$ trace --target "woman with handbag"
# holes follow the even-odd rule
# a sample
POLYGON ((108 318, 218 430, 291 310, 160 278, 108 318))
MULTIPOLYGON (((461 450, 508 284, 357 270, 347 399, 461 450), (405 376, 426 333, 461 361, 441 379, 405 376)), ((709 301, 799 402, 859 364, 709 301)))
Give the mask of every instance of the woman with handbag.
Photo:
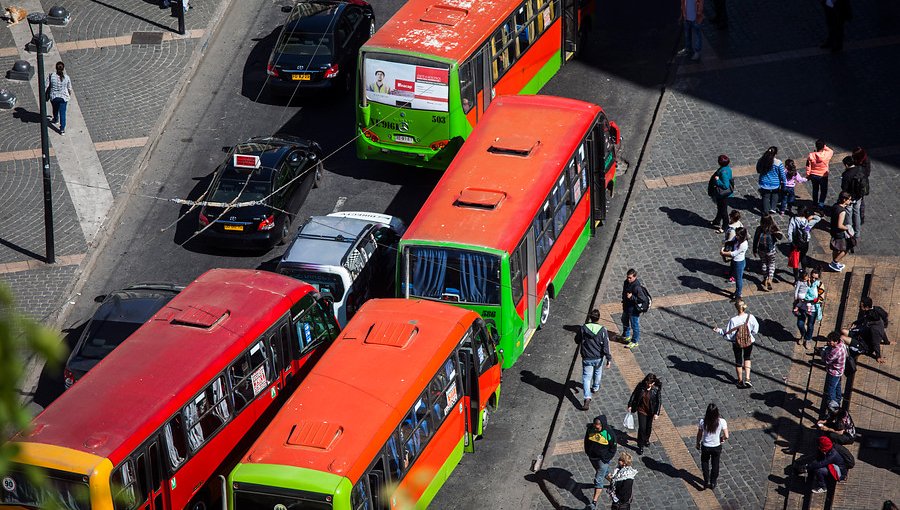
POLYGON ((733 195, 734 189, 734 181, 729 157, 723 154, 718 157, 718 163, 719 167, 713 175, 713 188, 714 196, 712 197, 716 205, 716 216, 710 223, 713 227, 717 227, 716 233, 723 233, 728 221, 728 210, 727 201, 733 195))
POLYGON ((753 345, 755 341, 754 335, 759 332, 759 324, 756 318, 751 314, 747 313, 747 306, 741 299, 733 304, 738 314, 729 320, 725 328, 713 327, 714 332, 722 335, 732 344, 737 380, 736 384, 738 388, 747 388, 752 387, 751 378, 751 357, 753 345))
POLYGON ((652 431, 653 421, 658 418, 661 412, 661 383, 655 374, 649 373, 634 389, 628 401, 627 408, 628 413, 636 411, 638 415, 637 448, 637 454, 642 456, 644 447, 649 445, 649 441, 652 431))

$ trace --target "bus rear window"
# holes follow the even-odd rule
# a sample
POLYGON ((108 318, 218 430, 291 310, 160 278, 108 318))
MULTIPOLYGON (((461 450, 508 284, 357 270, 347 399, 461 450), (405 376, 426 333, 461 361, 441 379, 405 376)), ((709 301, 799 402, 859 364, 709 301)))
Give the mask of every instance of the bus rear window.
POLYGON ((365 97, 368 101, 403 108, 447 112, 449 104, 449 65, 416 57, 376 53, 366 53, 364 57, 364 75, 365 97))
POLYGON ((406 248, 409 272, 407 285, 411 296, 455 302, 500 305, 500 260, 498 256, 470 251, 435 247, 418 247, 412 246, 406 248))
POLYGON ((274 509, 297 510, 328 510, 332 509, 332 504, 326 500, 327 495, 286 489, 271 488, 271 493, 265 488, 255 486, 250 490, 242 490, 236 489, 234 493, 234 510, 270 510, 274 509))
POLYGON ((0 505, 16 505, 37 508, 55 508, 63 510, 90 510, 90 506, 88 485, 84 477, 80 475, 53 470, 46 470, 47 478, 45 482, 45 487, 37 487, 22 471, 13 470, 2 475, 2 489, 0 489, 0 505))

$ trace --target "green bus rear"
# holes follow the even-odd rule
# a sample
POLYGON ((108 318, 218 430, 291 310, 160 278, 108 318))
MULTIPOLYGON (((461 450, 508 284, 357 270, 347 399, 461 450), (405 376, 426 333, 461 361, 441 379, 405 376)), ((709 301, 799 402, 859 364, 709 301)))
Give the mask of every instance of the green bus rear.
POLYGON ((289 466, 268 464, 242 464, 237 465, 228 477, 228 508, 238 510, 264 510, 281 509, 314 510, 351 509, 352 484, 348 478, 334 474, 308 469, 289 466))

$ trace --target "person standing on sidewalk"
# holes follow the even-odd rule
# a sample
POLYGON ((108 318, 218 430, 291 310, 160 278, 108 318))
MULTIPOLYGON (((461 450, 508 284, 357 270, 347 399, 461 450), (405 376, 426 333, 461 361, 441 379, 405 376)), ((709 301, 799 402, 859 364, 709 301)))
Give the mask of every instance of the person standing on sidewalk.
POLYGON ((773 216, 767 214, 761 217, 761 221, 755 232, 753 240, 753 254, 761 259, 763 280, 760 284, 760 290, 767 291, 773 289, 772 284, 776 269, 775 265, 777 241, 781 240, 783 237, 774 220, 773 216))
POLYGON ((64 136, 65 132, 67 119, 67 105, 70 99, 70 95, 73 91, 71 79, 65 72, 65 64, 60 61, 55 64, 56 72, 49 75, 47 81, 48 99, 51 103, 53 116, 50 122, 54 124, 59 122, 59 133, 64 136))
POLYGON ((580 351, 582 360, 583 372, 582 380, 584 403, 582 407, 585 411, 589 409, 593 393, 599 391, 602 375, 604 360, 607 368, 610 368, 611 354, 609 347, 608 334, 605 328, 599 324, 600 314, 599 310, 595 309, 590 312, 587 323, 583 325, 580 333, 581 341, 580 351))
POLYGON ((861 216, 862 199, 869 194, 869 181, 864 168, 856 164, 852 156, 847 156, 842 161, 845 167, 841 177, 841 189, 849 194, 852 199, 850 203, 849 210, 851 217, 851 224, 858 240, 860 236, 861 216))
POLYGON ((786 178, 783 193, 782 193, 779 213, 783 216, 786 211, 789 215, 793 215, 792 209, 796 199, 795 189, 796 185, 808 181, 805 177, 799 174, 795 162, 791 159, 785 160, 786 178))
POLYGON ((808 154, 806 165, 806 170, 807 178, 812 182, 812 200, 817 203, 820 209, 825 207, 825 202, 828 190, 828 185, 829 165, 834 153, 834 152, 822 139, 818 139, 815 143, 816 150, 808 154))
POLYGON ((803 347, 807 348, 807 343, 811 341, 815 325, 821 310, 821 305, 819 302, 819 289, 821 285, 820 274, 818 270, 809 270, 800 281, 795 284, 793 313, 797 318, 797 325, 799 336, 797 340, 798 345, 802 342, 803 347))
POLYGON ((743 279, 743 275, 746 264, 746 255, 749 245, 747 238, 748 236, 746 228, 741 227, 735 230, 735 236, 732 250, 727 251, 723 247, 720 253, 723 257, 731 257, 732 276, 735 282, 735 291, 731 299, 732 302, 738 301, 742 298, 743 279))
MULTIPOLYGON (((860 146, 853 149, 852 154, 853 159, 856 165, 863 168, 867 180, 871 177, 871 161, 868 157, 866 150, 860 146)), ((864 224, 865 218, 865 201, 863 197, 860 202, 860 225, 864 224)))
POLYGON ((779 205, 781 195, 781 191, 785 184, 786 180, 786 176, 785 167, 782 161, 776 158, 778 150, 776 146, 770 146, 759 159, 756 168, 759 175, 758 181, 759 191, 761 198, 761 214, 775 214, 779 205))
POLYGON ((681 0, 681 17, 683 25, 684 35, 684 48, 677 53, 678 56, 682 56, 691 55, 691 60, 696 61, 700 60, 700 54, 702 47, 701 25, 703 20, 704 12, 704 0, 681 0))
POLYGON ((810 267, 807 258, 807 253, 809 249, 810 233, 814 226, 822 219, 818 212, 808 208, 803 208, 798 214, 791 219, 788 226, 787 235, 788 239, 791 243, 793 248, 797 249, 799 253, 799 270, 795 270, 794 275, 796 280, 800 275, 800 270, 810 267))
POLYGON ((840 332, 834 332, 827 337, 827 346, 821 352, 822 359, 825 364, 826 373, 823 394, 823 399, 820 414, 824 417, 826 410, 839 408, 842 402, 841 379, 844 373, 845 366, 848 353, 847 348, 840 337, 840 332))
POLYGON ((735 367, 737 379, 736 385, 739 389, 752 387, 751 376, 751 359, 753 344, 755 340, 755 335, 759 330, 759 324, 756 318, 751 314, 747 313, 747 306, 744 301, 739 300, 733 304, 738 314, 729 320, 725 328, 713 327, 713 331, 724 336, 732 345, 735 362, 735 367), (745 335, 749 335, 749 344, 745 347, 740 346, 739 335, 745 335))
POLYGON ((711 402, 707 408, 704 418, 700 419, 696 439, 696 446, 701 452, 701 461, 704 484, 704 488, 715 489, 720 469, 720 458, 722 450, 722 443, 729 438, 729 433, 726 420, 720 417, 719 408, 711 402))
POLYGON ((627 348, 632 349, 639 345, 640 337, 640 315, 649 305, 649 297, 646 293, 640 280, 638 279, 636 270, 632 268, 627 271, 625 280, 623 283, 622 298, 623 312, 622 316, 623 332, 622 336, 627 348))
POLYGON ((856 246, 855 233, 852 226, 852 222, 850 210, 850 204, 852 199, 849 193, 843 191, 838 195, 838 200, 834 206, 831 219, 831 240, 830 245, 833 254, 832 261, 828 266, 832 271, 839 272, 843 271, 845 265, 839 262, 856 246))
POLYGON ((732 170, 730 166, 730 160, 728 156, 723 154, 718 157, 718 163, 719 167, 714 174, 715 178, 714 182, 716 195, 712 197, 716 205, 716 217, 710 222, 712 226, 717 227, 717 233, 723 233, 728 221, 728 199, 733 195, 734 189, 734 183, 732 170))
POLYGON ((637 444, 637 455, 643 455, 643 447, 649 447, 649 441, 652 431, 653 421, 659 417, 661 412, 661 383, 654 373, 650 373, 634 388, 627 405, 627 412, 637 411, 638 417, 637 444))
POLYGON ((611 510, 630 510, 630 506, 633 499, 633 485, 637 470, 632 466, 633 460, 632 456, 628 452, 623 452, 619 457, 615 470, 606 477, 610 481, 610 485, 607 491, 612 501, 611 510))
POLYGON ((588 424, 584 439, 584 450, 591 464, 596 471, 594 482, 594 490, 591 503, 586 507, 591 510, 595 509, 605 483, 605 479, 609 469, 609 464, 615 455, 617 447, 616 437, 613 431, 608 429, 602 416, 596 416, 592 423, 588 424))

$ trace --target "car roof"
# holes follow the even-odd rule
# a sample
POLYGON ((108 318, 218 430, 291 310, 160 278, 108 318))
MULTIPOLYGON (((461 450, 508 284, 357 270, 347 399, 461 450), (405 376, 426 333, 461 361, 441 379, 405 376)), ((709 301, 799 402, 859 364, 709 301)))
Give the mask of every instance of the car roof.
POLYGON ((169 302, 177 293, 178 289, 144 288, 136 286, 116 291, 107 296, 93 316, 93 320, 129 322, 136 323, 143 323, 149 320, 155 313, 169 302))
POLYGON ((311 216, 300 229, 297 236, 283 256, 280 263, 339 266, 347 252, 355 245, 356 241, 373 222, 355 218, 328 216, 311 216))
POLYGON ((285 25, 285 29, 288 30, 312 33, 329 33, 334 31, 335 25, 332 21, 333 18, 341 13, 347 4, 341 2, 315 1, 309 2, 298 2, 285 25))

